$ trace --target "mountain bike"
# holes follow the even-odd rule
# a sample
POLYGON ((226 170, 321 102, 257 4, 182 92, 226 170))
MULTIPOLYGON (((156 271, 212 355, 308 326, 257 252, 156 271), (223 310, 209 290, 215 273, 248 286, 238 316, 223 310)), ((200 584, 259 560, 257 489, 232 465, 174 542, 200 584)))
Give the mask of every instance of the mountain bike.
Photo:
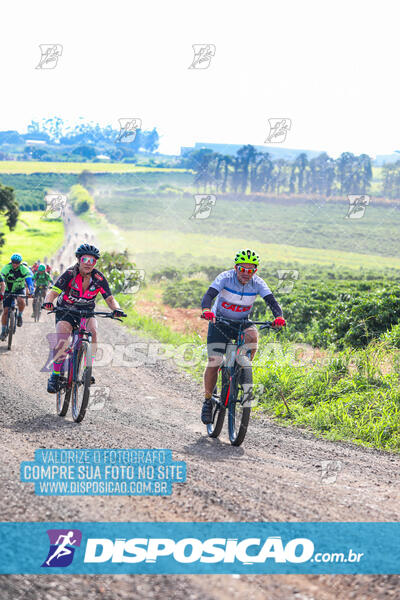
MULTIPOLYGON (((212 423, 207 425, 207 432, 209 437, 215 438, 220 435, 224 422, 226 410, 228 410, 228 430, 230 442, 233 446, 240 446, 244 440, 247 431, 253 399, 253 386, 252 367, 250 358, 251 354, 250 348, 244 353, 240 350, 245 342, 245 329, 252 325, 258 325, 260 330, 269 329, 275 329, 270 321, 254 321, 247 320, 240 322, 237 337, 232 344, 230 339, 227 346, 226 354, 218 370, 218 379, 211 399, 212 405, 212 423)), ((233 324, 237 325, 238 321, 216 317, 215 324, 221 323, 229 326, 233 324)))
POLYGON ((8 350, 10 350, 12 345, 12 341, 13 337, 16 332, 17 322, 18 307, 15 301, 16 297, 22 297, 26 299, 26 294, 16 294, 5 292, 4 300, 8 297, 12 296, 11 304, 8 308, 8 313, 6 327, 6 332, 4 337, 2 341, 8 336, 8 350))
POLYGON ((46 293, 47 288, 44 286, 40 286, 38 289, 38 294, 34 296, 33 303, 33 311, 34 321, 37 322, 40 320, 41 311, 41 307, 43 303, 46 293))
MULTIPOLYGON (((111 318, 122 321, 119 317, 113 317, 113 313, 81 309, 68 308, 68 313, 79 318, 79 324, 74 325, 72 331, 72 340, 65 352, 65 358, 60 371, 59 388, 56 394, 56 406, 57 414, 62 417, 66 416, 72 396, 71 412, 74 422, 81 422, 85 415, 89 401, 92 372, 92 334, 86 328, 87 320, 92 317, 99 316, 106 318, 111 318)), ((65 307, 55 307, 49 314, 66 311, 65 307)))

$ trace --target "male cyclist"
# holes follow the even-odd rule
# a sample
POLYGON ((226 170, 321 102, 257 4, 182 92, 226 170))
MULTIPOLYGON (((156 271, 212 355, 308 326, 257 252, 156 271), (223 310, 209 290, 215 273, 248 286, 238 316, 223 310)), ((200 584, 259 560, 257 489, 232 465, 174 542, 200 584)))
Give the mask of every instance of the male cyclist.
MULTIPOLYGON (((204 424, 210 423, 212 418, 212 406, 211 397, 217 381, 219 367, 228 342, 237 338, 238 328, 235 323, 229 326, 222 323, 215 324, 214 320, 216 316, 239 322, 247 320, 257 295, 261 296, 271 310, 275 318, 273 323, 274 327, 280 327, 286 325, 285 321, 282 316, 282 310, 265 281, 255 274, 260 261, 259 255, 247 248, 238 251, 235 257, 235 267, 218 275, 212 283, 202 300, 202 317, 210 321, 207 339, 208 363, 204 373, 204 382, 205 398, 202 409, 201 419, 204 424)), ((255 326, 250 326, 245 329, 245 342, 251 350, 251 359, 252 361, 257 349, 258 333, 255 326)))
MULTIPOLYGON (((36 287, 36 293, 38 289, 40 287, 46 287, 46 289, 51 282, 52 284, 52 280, 48 272, 46 272, 46 268, 44 264, 40 264, 37 271, 33 277, 36 287)), ((34 294, 37 296, 37 293, 34 294)))
POLYGON ((33 277, 35 285, 35 292, 34 297, 37 298, 42 290, 46 292, 49 284, 53 282, 50 276, 46 271, 45 265, 41 264, 38 268, 33 277))
POLYGON ((6 336, 6 325, 8 317, 8 311, 12 301, 12 296, 9 294, 18 294, 17 303, 18 309, 17 322, 17 326, 22 327, 22 316, 25 306, 25 300, 20 296, 25 296, 25 283, 28 285, 29 293, 33 294, 34 287, 30 270, 22 264, 22 256, 16 253, 12 255, 9 263, 2 268, 1 273, 5 279, 6 288, 4 302, 4 309, 1 321, 2 327, 0 339, 4 340, 6 336))
MULTIPOLYGON (((61 357, 59 348, 54 348, 54 355, 58 361, 53 363, 53 371, 48 381, 47 392, 52 393, 57 393, 60 372, 65 356, 63 352, 68 345, 68 341, 74 324, 79 322, 79 318, 70 312, 69 308, 92 310, 95 308, 95 299, 98 293, 101 293, 107 304, 112 311, 114 317, 125 316, 118 303, 112 295, 107 281, 103 274, 94 267, 100 256, 99 248, 84 242, 76 249, 75 256, 79 259, 77 263, 62 273, 45 297, 43 308, 51 311, 54 307, 53 302, 58 295, 57 307, 66 309, 56 313, 56 329, 57 337, 61 346, 61 357)), ((92 317, 87 320, 87 328, 92 334, 93 362, 97 341, 97 319, 92 317)))

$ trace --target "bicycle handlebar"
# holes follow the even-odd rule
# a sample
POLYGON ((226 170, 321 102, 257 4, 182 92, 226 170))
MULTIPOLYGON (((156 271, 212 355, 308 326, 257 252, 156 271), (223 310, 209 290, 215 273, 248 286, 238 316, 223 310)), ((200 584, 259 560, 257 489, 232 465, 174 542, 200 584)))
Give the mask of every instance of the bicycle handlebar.
MULTIPOLYGON (((253 321, 248 319, 241 321, 230 319, 226 319, 222 317, 216 316, 215 323, 223 323, 229 326, 233 324, 237 325, 239 323, 245 324, 249 326, 254 325, 260 325, 260 330, 267 329, 273 329, 278 331, 282 328, 272 326, 274 325, 272 321, 253 321)), ((203 315, 200 315, 203 319, 203 315)))
POLYGON ((243 321, 238 321, 229 319, 225 319, 221 317, 216 317, 215 323, 216 322, 221 322, 231 326, 232 323, 236 324, 239 322, 250 326, 253 325, 259 325, 261 330, 262 329, 271 328, 276 329, 271 325, 273 325, 273 321, 253 321, 249 319, 247 319, 243 321))
POLYGON ((28 297, 32 297, 32 295, 26 294, 18 294, 10 293, 6 291, 4 293, 5 298, 6 296, 8 297, 12 296, 13 297, 21 297, 25 298, 28 297))
MULTIPOLYGON (((118 320, 122 322, 122 319, 118 317, 114 317, 112 312, 99 311, 87 310, 82 310, 66 307, 54 307, 53 310, 47 312, 47 314, 51 314, 59 312, 69 312, 73 313, 78 316, 88 318, 96 316, 100 316, 104 318, 113 318, 114 320, 118 320)), ((123 317, 127 316, 124 312, 123 317)))

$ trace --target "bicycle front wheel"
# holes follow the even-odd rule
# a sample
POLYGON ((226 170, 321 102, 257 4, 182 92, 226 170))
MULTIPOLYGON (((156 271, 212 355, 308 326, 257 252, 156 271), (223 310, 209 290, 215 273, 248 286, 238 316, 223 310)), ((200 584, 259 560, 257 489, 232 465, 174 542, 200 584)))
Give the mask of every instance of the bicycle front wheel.
POLYGON ((229 386, 229 374, 227 368, 223 366, 218 373, 218 379, 211 399, 212 403, 212 423, 207 425, 207 433, 209 437, 215 438, 220 435, 224 423, 226 408, 225 403, 229 386))
POLYGON ((9 310, 9 319, 8 340, 8 350, 10 350, 12 345, 12 341, 16 325, 15 317, 15 313, 14 309, 10 307, 9 310))
POLYGON ((74 352, 75 358, 75 373, 72 390, 72 415, 75 422, 79 422, 83 420, 87 409, 90 393, 90 387, 92 370, 91 361, 92 363, 91 348, 91 344, 86 342, 81 342, 78 350, 74 352))
POLYGON ((71 395, 72 389, 72 381, 69 381, 70 361, 68 358, 67 363, 66 376, 64 373, 64 364, 61 368, 60 375, 60 388, 56 396, 56 408, 58 416, 64 417, 67 413, 70 402, 71 395))
POLYGON ((251 406, 252 374, 252 369, 250 360, 242 355, 241 360, 242 365, 236 365, 235 372, 235 388, 231 392, 231 397, 229 401, 228 418, 228 424, 229 436, 231 444, 235 446, 241 445, 244 440, 247 430, 250 416, 251 406))

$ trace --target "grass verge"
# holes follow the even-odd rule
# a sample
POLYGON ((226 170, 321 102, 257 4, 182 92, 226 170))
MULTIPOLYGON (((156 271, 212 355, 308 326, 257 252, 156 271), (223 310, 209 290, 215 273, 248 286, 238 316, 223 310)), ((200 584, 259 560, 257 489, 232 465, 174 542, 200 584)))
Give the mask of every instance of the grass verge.
MULTIPOLYGON (((330 440, 344 441, 388 451, 400 452, 400 351, 390 347, 384 342, 371 343, 367 349, 355 351, 351 349, 314 361, 312 357, 305 360, 297 359, 293 344, 287 340, 270 334, 260 339, 259 350, 253 364, 254 383, 265 387, 253 412, 266 412, 281 424, 305 428, 317 435, 330 440)), ((165 345, 156 356, 174 357, 174 362, 200 382, 206 361, 206 346, 199 336, 185 335, 172 331, 168 326, 125 306, 129 316, 125 321, 128 326, 143 332, 165 345)), ((120 298, 121 305, 125 300, 120 298)))

